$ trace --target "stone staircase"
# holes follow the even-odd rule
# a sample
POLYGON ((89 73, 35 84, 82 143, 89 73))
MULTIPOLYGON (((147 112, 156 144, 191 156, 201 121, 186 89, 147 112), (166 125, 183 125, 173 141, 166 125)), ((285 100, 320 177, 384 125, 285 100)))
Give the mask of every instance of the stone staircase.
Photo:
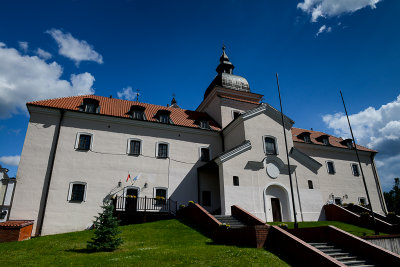
POLYGON ((360 267, 374 267, 375 265, 367 260, 365 260, 355 255, 353 255, 345 250, 337 247, 328 243, 309 243, 307 244, 311 245, 329 256, 334 258, 347 266, 360 267))
POLYGON ((240 228, 248 226, 241 221, 231 215, 214 215, 215 218, 222 223, 230 226, 230 228, 240 228))

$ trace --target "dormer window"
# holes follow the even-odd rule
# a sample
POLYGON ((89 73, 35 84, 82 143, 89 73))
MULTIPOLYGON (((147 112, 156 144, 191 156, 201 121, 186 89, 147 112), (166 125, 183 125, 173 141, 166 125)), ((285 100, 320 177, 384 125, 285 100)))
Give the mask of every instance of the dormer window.
POLYGON ((312 134, 308 132, 304 132, 300 134, 299 133, 298 138, 302 140, 306 143, 312 143, 311 140, 310 134, 312 134))
POLYGON ((346 139, 340 142, 340 143, 345 146, 347 146, 348 149, 353 149, 354 147, 353 148, 353 143, 352 139, 346 139))
POLYGON ((324 145, 330 145, 329 140, 329 136, 327 135, 322 135, 317 138, 315 139, 320 142, 324 145))
POLYGON ((234 111, 232 112, 233 120, 234 120, 238 118, 241 114, 242 113, 238 111, 234 111))
POLYGON ((322 137, 322 143, 325 145, 329 145, 330 143, 329 144, 329 139, 326 135, 325 137, 322 137))
POLYGON ((166 124, 172 124, 172 122, 170 118, 170 111, 166 110, 159 110, 156 115, 156 119, 157 118, 159 122, 166 124))
POLYGON ((82 111, 88 113, 99 113, 100 111, 99 101, 95 99, 89 98, 85 98, 84 97, 83 102, 79 108, 81 112, 82 111))
POLYGON ((145 120, 145 112, 144 114, 145 107, 136 105, 132 105, 130 110, 129 113, 132 119, 141 120, 145 120))
POLYGON ((210 128, 209 125, 209 121, 205 120, 200 120, 199 124, 200 128, 204 129, 208 129, 210 128))

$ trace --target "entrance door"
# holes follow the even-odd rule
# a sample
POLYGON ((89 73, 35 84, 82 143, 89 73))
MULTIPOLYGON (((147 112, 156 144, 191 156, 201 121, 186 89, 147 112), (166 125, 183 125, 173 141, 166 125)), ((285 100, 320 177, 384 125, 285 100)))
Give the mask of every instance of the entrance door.
POLYGON ((276 222, 281 222, 282 220, 281 212, 281 208, 279 198, 271 198, 271 204, 273 217, 273 221, 276 222))

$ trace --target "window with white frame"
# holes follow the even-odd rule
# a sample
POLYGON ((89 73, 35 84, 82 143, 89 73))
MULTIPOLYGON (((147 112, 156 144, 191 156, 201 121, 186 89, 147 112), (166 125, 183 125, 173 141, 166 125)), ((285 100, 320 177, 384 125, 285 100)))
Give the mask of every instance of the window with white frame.
POLYGON ((68 201, 75 202, 81 202, 85 201, 86 195, 86 190, 87 184, 84 182, 71 182, 69 186, 68 199, 68 201))
POLYGON ((342 205, 342 198, 340 197, 335 197, 334 199, 334 203, 337 205, 342 205))
POLYGON ((354 176, 359 176, 360 174, 358 164, 351 164, 351 166, 352 172, 354 176))
POLYGON ((363 206, 366 205, 367 205, 367 199, 364 197, 359 197, 359 204, 363 206))
POLYGON ((138 156, 141 154, 141 144, 142 144, 141 140, 137 139, 128 139, 128 153, 129 155, 138 156))
POLYGON ((210 155, 210 151, 209 147, 201 147, 200 150, 200 160, 206 162, 208 162, 209 161, 211 157, 210 155))
POLYGON ((312 180, 308 180, 308 185, 309 189, 314 189, 313 183, 312 180))
POLYGON ((237 176, 233 176, 233 185, 235 186, 239 186, 239 177, 237 176))
POLYGON ((327 172, 330 174, 335 174, 336 171, 335 168, 333 161, 327 161, 326 164, 327 168, 327 172))
POLYGON ((92 144, 92 134, 88 133, 78 133, 77 136, 75 146, 75 148, 79 150, 86 151, 91 150, 92 144))
POLYGON ((158 143, 157 146, 157 154, 156 152, 157 158, 168 158, 169 156, 169 144, 167 143, 158 143))
POLYGON ((274 137, 270 137, 266 136, 264 138, 264 151, 266 155, 277 155, 276 139, 274 137))

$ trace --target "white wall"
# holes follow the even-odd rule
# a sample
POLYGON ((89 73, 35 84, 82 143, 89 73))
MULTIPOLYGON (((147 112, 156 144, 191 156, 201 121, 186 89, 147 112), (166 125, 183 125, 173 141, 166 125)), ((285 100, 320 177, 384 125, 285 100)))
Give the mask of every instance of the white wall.
MULTIPOLYGON (((161 125, 159 129, 136 125, 137 121, 117 119, 101 120, 91 120, 97 116, 89 114, 66 112, 60 134, 46 210, 43 229, 43 235, 80 230, 90 226, 101 205, 102 201, 121 181, 123 186, 115 191, 122 190, 124 186, 131 185, 131 181, 126 184, 125 180, 129 172, 132 178, 140 173, 142 175, 134 185, 141 188, 140 196, 153 197, 153 187, 168 187, 168 197, 185 204, 190 200, 197 199, 197 168, 200 164, 199 159, 199 146, 209 145, 213 153, 221 153, 220 135, 209 131, 199 130, 186 131, 181 127, 161 125), (70 183, 76 181, 87 182, 86 202, 74 203, 67 201, 68 191, 70 183), (77 132, 85 132, 93 134, 92 151, 78 151, 74 148, 77 132), (127 140, 134 137, 142 140, 142 155, 136 157, 127 155, 127 140), (169 142, 170 159, 156 159, 156 143, 159 141, 169 142), (77 113, 83 118, 76 117, 77 113), (148 187, 144 188, 146 182, 148 187)), ((48 155, 37 154, 34 150, 41 146, 50 146, 47 142, 51 140, 51 136, 42 139, 38 129, 46 132, 51 126, 46 128, 48 118, 41 115, 32 113, 31 120, 35 119, 35 125, 30 123, 17 177, 23 182, 17 186, 16 198, 14 203, 17 208, 13 211, 12 218, 29 219, 36 219, 42 190, 44 177, 48 155), (32 162, 40 161, 40 166, 33 168, 32 162), (28 194, 27 199, 22 196, 28 194)), ((160 124, 146 122, 153 127, 160 124)))

